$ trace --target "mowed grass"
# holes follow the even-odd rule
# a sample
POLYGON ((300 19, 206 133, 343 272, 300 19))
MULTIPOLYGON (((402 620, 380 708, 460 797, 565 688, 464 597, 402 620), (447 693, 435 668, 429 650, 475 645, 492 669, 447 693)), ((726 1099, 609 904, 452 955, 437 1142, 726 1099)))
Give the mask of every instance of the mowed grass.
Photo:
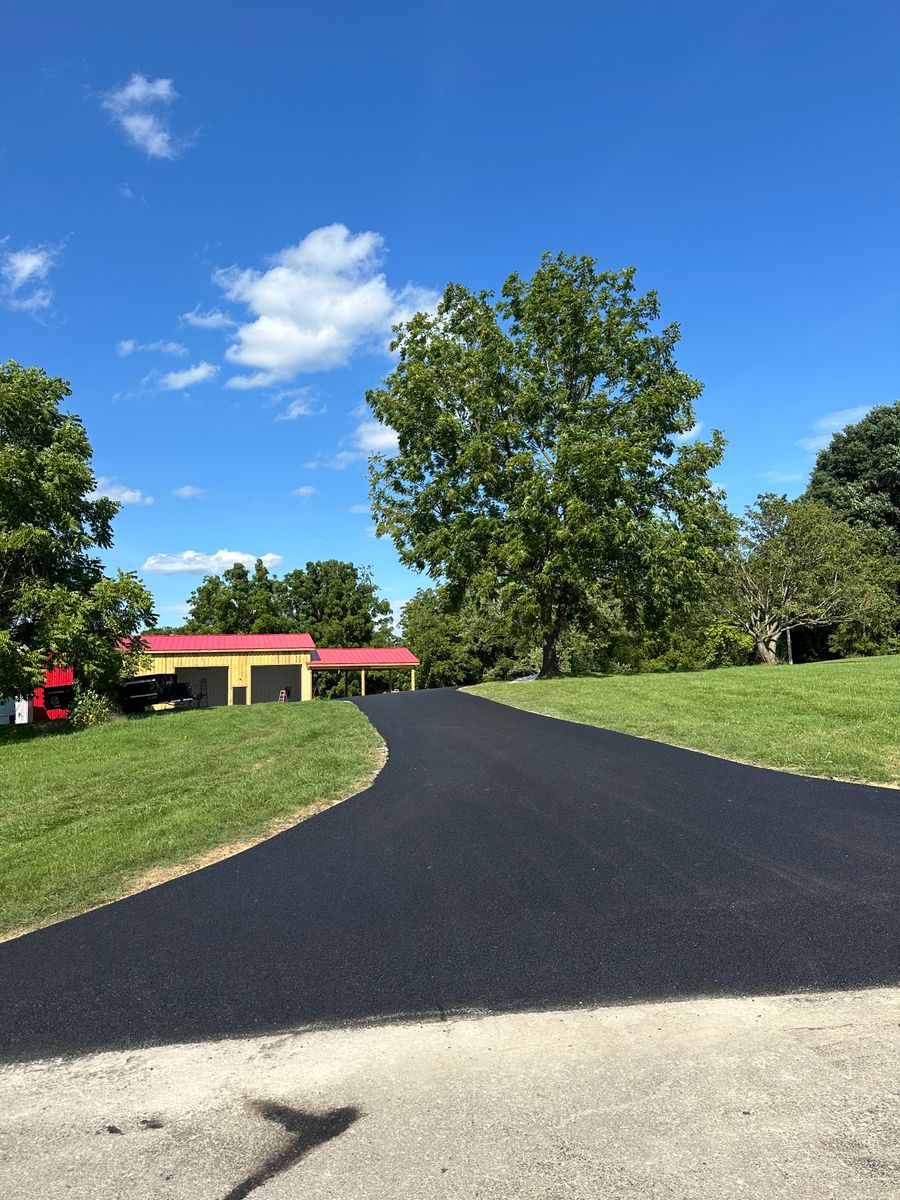
POLYGON ((383 742, 354 704, 315 702, 187 711, 120 720, 84 732, 35 736, 29 728, 0 727, 0 933, 38 926, 126 894, 147 871, 172 868, 215 848, 258 838, 274 825, 350 795, 369 783, 381 760, 383 742))
POLYGON ((790 666, 732 668, 690 673, 571 678, 523 683, 488 683, 464 689, 478 695, 538 713, 593 725, 757 764, 805 774, 870 782, 900 784, 900 656, 790 666))

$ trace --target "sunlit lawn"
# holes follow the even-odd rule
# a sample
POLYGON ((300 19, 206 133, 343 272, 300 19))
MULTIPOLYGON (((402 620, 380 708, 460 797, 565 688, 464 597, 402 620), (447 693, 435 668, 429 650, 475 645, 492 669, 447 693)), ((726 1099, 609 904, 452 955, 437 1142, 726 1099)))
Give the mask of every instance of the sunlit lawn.
POLYGON ((365 785, 377 768, 383 743, 371 725, 354 704, 318 702, 199 710, 125 719, 79 733, 38 734, 28 727, 0 727, 0 932, 42 924, 123 894, 133 879, 150 869, 172 867, 214 847, 259 837, 272 822, 313 806, 343 798, 365 785))
POLYGON ((795 772, 866 781, 900 784, 900 656, 893 656, 793 666, 735 668, 689 673, 567 678, 523 683, 488 683, 465 689, 516 707, 795 772))

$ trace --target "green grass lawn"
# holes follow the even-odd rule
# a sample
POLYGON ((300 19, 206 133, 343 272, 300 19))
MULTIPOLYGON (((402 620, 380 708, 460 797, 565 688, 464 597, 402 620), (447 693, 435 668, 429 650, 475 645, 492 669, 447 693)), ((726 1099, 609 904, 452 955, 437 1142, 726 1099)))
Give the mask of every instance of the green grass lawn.
POLYGON ((32 728, 0 727, 0 932, 41 925, 125 894, 139 877, 154 868, 170 868, 216 847, 258 838, 279 821, 352 794, 371 780, 381 759, 382 741, 355 705, 325 702, 196 710, 121 720, 81 732, 36 735, 32 728))
POLYGON ((806 774, 873 782, 900 784, 900 656, 791 666, 734 668, 690 673, 568 678, 524 683, 486 683, 464 690, 533 712, 603 727, 740 760, 806 774))

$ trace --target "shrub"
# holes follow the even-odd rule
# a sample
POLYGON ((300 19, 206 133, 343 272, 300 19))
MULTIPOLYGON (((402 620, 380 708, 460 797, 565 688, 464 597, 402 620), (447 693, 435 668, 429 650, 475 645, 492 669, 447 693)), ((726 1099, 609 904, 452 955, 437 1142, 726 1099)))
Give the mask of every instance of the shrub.
POLYGON ((115 711, 109 699, 90 688, 76 689, 75 699, 69 712, 69 722, 71 727, 75 729, 84 729, 101 724, 112 719, 115 715, 115 711))

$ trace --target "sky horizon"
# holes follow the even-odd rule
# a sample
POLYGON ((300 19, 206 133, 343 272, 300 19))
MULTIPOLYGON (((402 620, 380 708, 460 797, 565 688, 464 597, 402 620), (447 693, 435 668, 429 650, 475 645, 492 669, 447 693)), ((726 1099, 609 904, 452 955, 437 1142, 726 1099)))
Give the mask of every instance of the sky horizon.
POLYGON ((367 496, 366 455, 392 444, 363 402, 390 369, 390 324, 434 300, 449 281, 496 291, 510 272, 532 273, 543 251, 590 254, 604 270, 636 266, 638 288, 658 290, 664 318, 682 326, 678 365, 705 384, 696 410, 701 436, 721 428, 729 444, 715 477, 737 512, 762 491, 802 492, 816 453, 835 429, 900 396, 900 266, 898 135, 900 11, 888 3, 756 4, 750 13, 701 2, 685 9, 664 3, 535 5, 344 6, 333 10, 268 2, 240 12, 164 2, 149 17, 103 4, 40 4, 8 15, 10 53, 0 88, 6 120, 0 134, 0 355, 71 381, 69 408, 85 421, 102 490, 123 502, 107 564, 140 573, 155 595, 161 625, 178 624, 201 575, 261 556, 278 574, 332 556, 371 566, 380 591, 396 608, 429 580, 401 567, 389 539, 374 539, 367 496))

